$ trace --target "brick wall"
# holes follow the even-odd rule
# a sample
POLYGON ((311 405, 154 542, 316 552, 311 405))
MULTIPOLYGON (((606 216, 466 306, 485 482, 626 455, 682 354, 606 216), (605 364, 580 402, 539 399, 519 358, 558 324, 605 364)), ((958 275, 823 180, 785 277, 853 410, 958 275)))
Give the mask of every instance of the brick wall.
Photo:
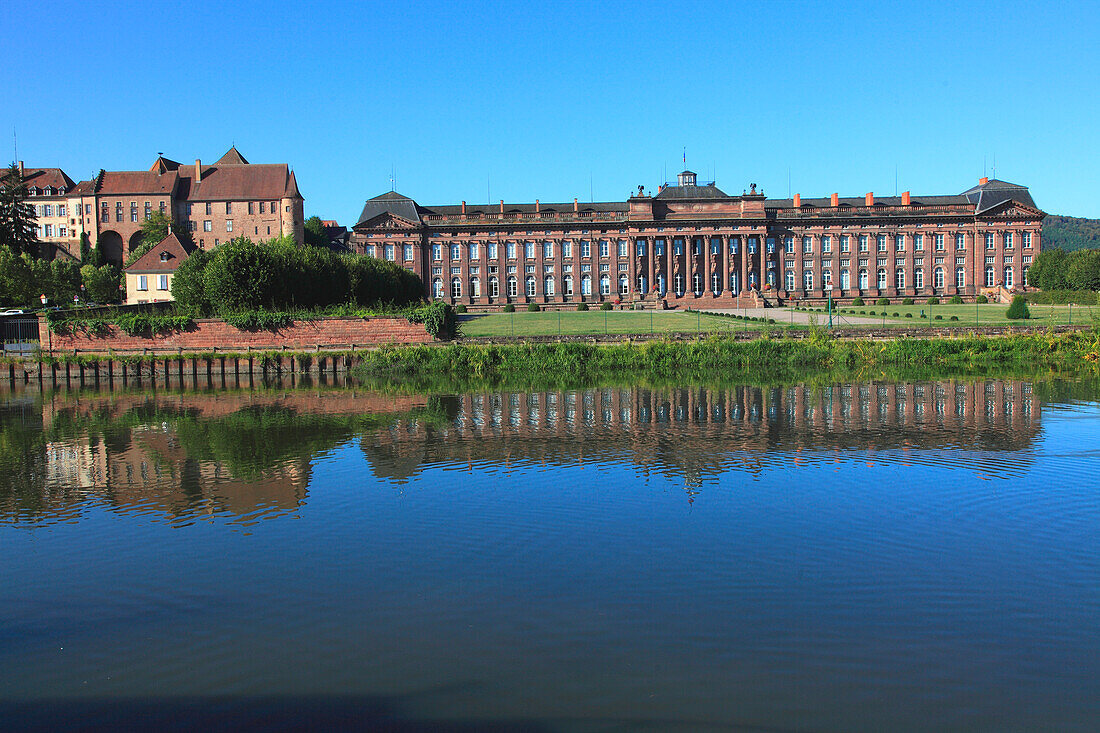
POLYGON ((393 344, 418 344, 432 341, 423 324, 413 324, 402 318, 328 318, 311 321, 298 321, 274 331, 242 331, 218 319, 198 319, 190 330, 179 332, 173 331, 147 336, 130 336, 113 324, 103 336, 74 331, 66 334, 50 333, 44 318, 39 318, 40 345, 43 351, 66 352, 89 352, 196 351, 244 352, 250 350, 294 350, 335 349, 393 344))

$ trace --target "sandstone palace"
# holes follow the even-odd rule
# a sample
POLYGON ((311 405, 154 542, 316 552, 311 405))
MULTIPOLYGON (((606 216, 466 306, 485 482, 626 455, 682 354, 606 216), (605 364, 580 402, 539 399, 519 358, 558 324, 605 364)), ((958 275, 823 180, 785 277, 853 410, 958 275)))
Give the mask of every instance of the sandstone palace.
POLYGON ((872 192, 860 197, 769 199, 753 185, 739 195, 728 195, 711 182, 697 182, 695 172, 683 171, 674 185, 662 185, 654 196, 640 188, 624 202, 505 204, 424 206, 394 191, 367 200, 349 241, 353 251, 393 261, 420 274, 428 297, 471 306, 516 303, 556 304, 607 301, 651 305, 662 302, 696 306, 749 306, 793 300, 861 297, 1000 296, 1026 287, 1029 265, 1040 250, 1041 212, 1026 187, 988 178, 958 195, 876 197, 872 192))

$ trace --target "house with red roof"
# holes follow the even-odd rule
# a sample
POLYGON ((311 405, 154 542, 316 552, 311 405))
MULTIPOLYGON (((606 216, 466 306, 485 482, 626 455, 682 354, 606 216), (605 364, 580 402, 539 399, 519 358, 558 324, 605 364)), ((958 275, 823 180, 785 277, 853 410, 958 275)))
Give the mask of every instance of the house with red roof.
POLYGON ((179 267, 188 257, 194 246, 182 242, 174 233, 169 233, 163 240, 125 269, 126 293, 126 303, 131 304, 174 300, 171 291, 172 278, 179 267))

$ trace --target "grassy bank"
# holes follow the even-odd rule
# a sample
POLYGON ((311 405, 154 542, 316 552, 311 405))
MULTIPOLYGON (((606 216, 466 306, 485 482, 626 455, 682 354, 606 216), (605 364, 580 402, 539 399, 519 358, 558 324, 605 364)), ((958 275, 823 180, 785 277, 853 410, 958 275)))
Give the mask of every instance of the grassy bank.
POLYGON ((1100 330, 1059 335, 1042 334, 946 339, 899 339, 891 341, 833 340, 820 330, 804 340, 767 337, 745 342, 713 336, 693 342, 657 341, 601 345, 585 343, 426 346, 387 348, 363 354, 355 375, 371 385, 404 384, 425 390, 446 383, 456 389, 489 385, 520 388, 579 386, 598 383, 647 384, 737 382, 748 383, 809 381, 853 375, 889 378, 931 378, 960 375, 1096 374, 1100 357, 1100 330))
MULTIPOLYGON (((759 329, 768 323, 764 317, 749 319, 734 319, 705 313, 681 311, 603 311, 594 309, 586 312, 557 311, 472 314, 459 317, 462 335, 469 338, 550 335, 640 334, 661 333, 726 332, 759 329)), ((768 314, 767 318, 775 319, 775 314, 768 314)))

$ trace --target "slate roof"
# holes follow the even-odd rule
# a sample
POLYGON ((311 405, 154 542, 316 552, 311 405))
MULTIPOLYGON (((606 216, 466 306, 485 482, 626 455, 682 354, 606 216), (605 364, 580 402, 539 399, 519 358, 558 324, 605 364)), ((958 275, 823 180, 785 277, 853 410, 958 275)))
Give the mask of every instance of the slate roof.
POLYGON ((417 204, 410 198, 393 191, 366 200, 362 212, 355 226, 362 224, 383 214, 387 213, 418 225, 421 221, 417 204))
POLYGON ((733 198, 716 187, 713 183, 702 185, 666 186, 653 198, 664 200, 709 199, 729 199, 733 198))
MULTIPOLYGON (((577 207, 578 212, 626 212, 630 208, 626 202, 578 202, 577 207)), ((462 205, 434 205, 419 207, 422 214, 455 215, 462 213, 462 205)), ((495 214, 500 212, 500 202, 488 204, 467 204, 466 208, 467 214, 478 213, 486 213, 495 214)), ((532 203, 504 203, 504 213, 536 213, 536 205, 532 203)), ((540 212, 573 212, 573 201, 562 203, 540 203, 539 208, 540 212)))
POLYGON ((186 245, 177 238, 175 234, 170 232, 164 239, 131 265, 124 270, 129 273, 144 274, 169 273, 173 272, 188 258, 190 253, 194 248, 186 245), (167 260, 162 260, 161 253, 167 253, 167 260))
MULTIPOLYGON (((966 205, 970 203, 964 195, 947 195, 917 196, 913 195, 911 199, 911 205, 966 205)), ((831 198, 813 198, 801 197, 801 204, 803 209, 808 207, 827 208, 832 206, 831 198)), ((793 199, 766 199, 765 204, 765 209, 790 208, 794 206, 793 199)), ((875 195, 875 205, 892 206, 902 206, 902 198, 898 196, 881 196, 875 195)), ((840 197, 837 203, 841 206, 864 207, 866 202, 864 197, 840 197)))
POLYGON ((1028 207, 1038 209, 1027 187, 991 178, 987 183, 977 185, 961 194, 971 203, 975 205, 976 213, 981 214, 1009 200, 1014 200, 1028 207))

